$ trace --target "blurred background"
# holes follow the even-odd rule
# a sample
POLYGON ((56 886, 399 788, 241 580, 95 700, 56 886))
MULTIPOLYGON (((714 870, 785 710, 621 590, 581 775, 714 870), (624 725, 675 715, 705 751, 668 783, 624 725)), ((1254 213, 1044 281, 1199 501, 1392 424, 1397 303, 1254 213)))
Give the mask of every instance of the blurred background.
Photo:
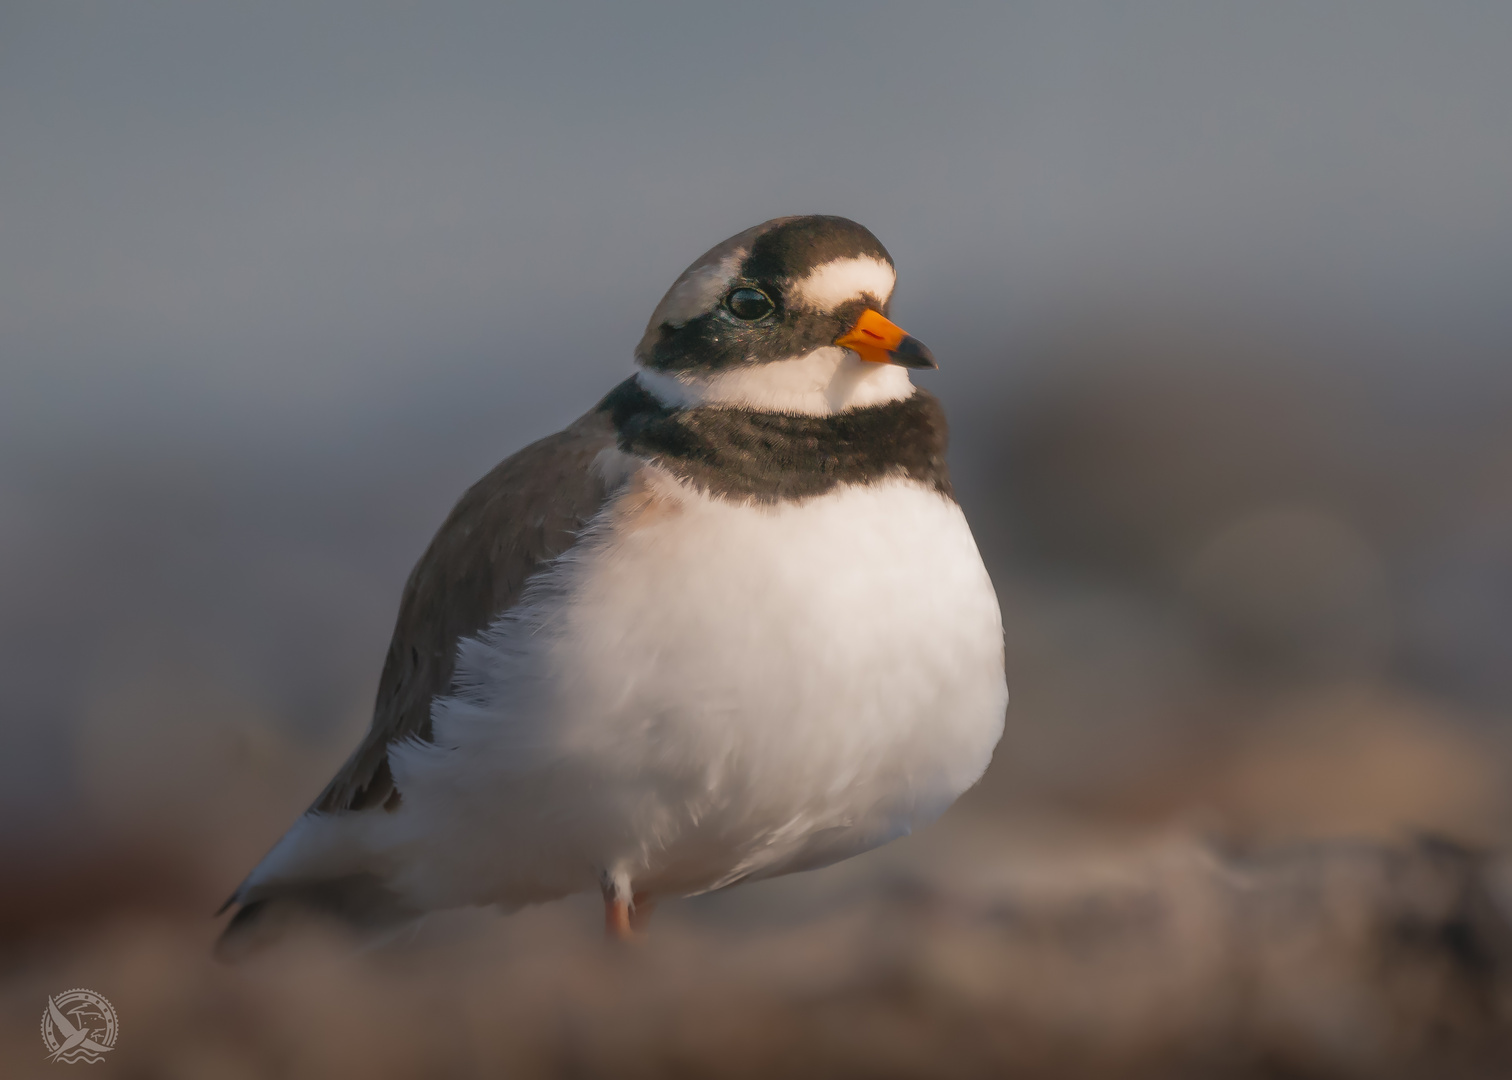
POLYGON ((8 1077, 47 1069, 35 1026, 48 994, 85 985, 115 1002, 123 1034, 108 1067, 124 1075, 474 1075, 723 1074, 1257 1076, 1501 1075, 1508 1016, 1512 719, 1512 7, 1499 3, 484 4, 53 4, 0 5, 0 1004, 0 1052, 8 1077), (601 951, 591 903, 451 924, 393 954, 352 959, 324 937, 243 970, 211 964, 212 910, 308 802, 361 734, 406 572, 458 494, 499 459, 581 414, 627 372, 646 317, 677 272, 715 242, 766 217, 841 213, 874 230, 900 267, 894 316, 942 360, 920 379, 951 411, 955 481, 1003 601, 1012 705, 990 773, 941 823, 899 845, 829 870, 665 907, 650 948, 630 959, 601 951))

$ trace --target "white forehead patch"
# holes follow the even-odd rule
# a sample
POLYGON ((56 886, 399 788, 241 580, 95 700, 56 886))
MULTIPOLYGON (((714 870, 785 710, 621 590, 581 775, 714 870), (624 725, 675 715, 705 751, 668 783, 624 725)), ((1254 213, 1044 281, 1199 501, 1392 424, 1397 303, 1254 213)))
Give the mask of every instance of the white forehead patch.
POLYGON ((716 260, 700 261, 683 274, 667 293, 653 314, 650 323, 651 330, 663 324, 678 327, 714 308, 736 274, 747 252, 744 247, 738 247, 716 260))
POLYGON ((854 257, 830 261, 816 268, 809 274, 795 283, 790 294, 793 300, 803 306, 820 311, 829 311, 866 293, 885 305, 895 285, 895 270, 885 262, 873 257, 854 257))

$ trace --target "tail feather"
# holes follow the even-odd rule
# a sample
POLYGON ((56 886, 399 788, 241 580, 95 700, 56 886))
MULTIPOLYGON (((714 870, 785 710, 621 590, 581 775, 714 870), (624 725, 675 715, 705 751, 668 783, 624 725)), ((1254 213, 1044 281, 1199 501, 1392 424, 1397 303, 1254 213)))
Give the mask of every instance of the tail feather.
POLYGON ((223 961, 235 961, 274 944, 296 925, 312 921, 333 923, 367 938, 394 929, 417 918, 420 913, 404 905, 374 874, 358 874, 339 878, 264 884, 240 888, 216 914, 222 913, 233 903, 240 905, 219 937, 214 952, 223 961))

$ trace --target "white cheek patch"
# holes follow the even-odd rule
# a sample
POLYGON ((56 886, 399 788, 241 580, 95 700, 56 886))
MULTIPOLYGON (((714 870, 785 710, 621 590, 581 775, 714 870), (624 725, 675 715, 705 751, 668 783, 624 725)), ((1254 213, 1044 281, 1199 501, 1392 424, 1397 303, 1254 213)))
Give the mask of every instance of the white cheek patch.
POLYGON ((895 270, 884 261, 869 256, 834 260, 820 266, 793 285, 789 296, 800 305, 817 311, 830 311, 845 302, 868 294, 885 305, 895 285, 895 270))
POLYGON ((799 357, 702 374, 691 372, 667 373, 641 369, 637 376, 640 385, 665 405, 682 408, 711 407, 736 408, 801 415, 825 416, 906 398, 915 391, 905 367, 863 362, 848 350, 826 346, 799 357))

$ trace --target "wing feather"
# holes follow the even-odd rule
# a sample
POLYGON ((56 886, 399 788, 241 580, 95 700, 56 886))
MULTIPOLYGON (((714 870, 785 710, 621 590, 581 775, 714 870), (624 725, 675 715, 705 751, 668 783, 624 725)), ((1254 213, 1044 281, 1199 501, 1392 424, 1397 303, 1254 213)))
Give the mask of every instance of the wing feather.
POLYGON ((607 497, 606 483, 593 464, 600 452, 616 444, 611 414, 598 407, 562 431, 530 445, 499 464, 462 496, 413 570, 404 589, 395 630, 380 679, 373 719, 365 738, 310 808, 327 812, 397 806, 400 796, 388 767, 388 747, 399 739, 428 739, 431 734, 431 701, 450 688, 459 641, 480 631, 517 602, 527 579, 541 566, 570 548, 607 497))

